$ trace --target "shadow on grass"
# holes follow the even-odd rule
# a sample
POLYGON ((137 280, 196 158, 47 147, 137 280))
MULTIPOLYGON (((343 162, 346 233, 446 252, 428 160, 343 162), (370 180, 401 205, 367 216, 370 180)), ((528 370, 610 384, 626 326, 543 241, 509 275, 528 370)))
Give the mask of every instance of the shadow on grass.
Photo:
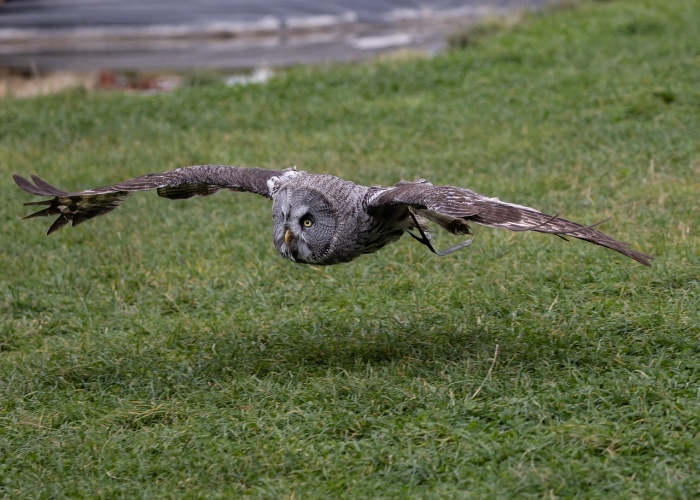
POLYGON ((426 318, 416 322, 401 324, 395 320, 376 319, 338 320, 327 318, 317 322, 291 321, 274 326, 265 331, 252 329, 207 331, 203 328, 196 336, 184 330, 174 339, 159 335, 124 332, 84 337, 81 342, 68 338, 50 339, 51 348, 42 349, 27 356, 20 371, 26 373, 34 390, 37 385, 54 387, 67 386, 93 391, 135 389, 149 386, 154 392, 165 393, 248 377, 287 376, 312 376, 334 370, 362 373, 370 366, 379 367, 399 364, 419 372, 438 370, 440 366, 491 357, 497 340, 485 329, 477 326, 456 326, 450 318, 426 318))
MULTIPOLYGON (((446 369, 457 366, 467 376, 472 369, 483 375, 490 366, 496 344, 501 346, 499 366, 508 365, 510 371, 538 373, 564 366, 583 366, 588 371, 607 371, 620 355, 633 358, 647 355, 650 333, 660 343, 663 339, 663 317, 650 311, 646 315, 632 318, 624 315, 597 315, 594 308, 589 316, 583 309, 578 318, 566 307, 557 317, 514 311, 481 315, 479 322, 473 314, 456 311, 425 313, 415 318, 400 320, 389 313, 381 317, 332 314, 307 319, 300 315, 267 324, 239 325, 230 317, 179 315, 155 319, 161 326, 155 331, 134 324, 125 330, 75 336, 48 336, 42 345, 22 361, 14 379, 30 392, 38 387, 69 387, 91 391, 108 391, 118 394, 146 391, 159 397, 252 378, 284 379, 323 376, 330 371, 362 374, 369 368, 382 368, 408 376, 437 377, 446 369)), ((669 349, 686 349, 688 340, 684 335, 669 349)))

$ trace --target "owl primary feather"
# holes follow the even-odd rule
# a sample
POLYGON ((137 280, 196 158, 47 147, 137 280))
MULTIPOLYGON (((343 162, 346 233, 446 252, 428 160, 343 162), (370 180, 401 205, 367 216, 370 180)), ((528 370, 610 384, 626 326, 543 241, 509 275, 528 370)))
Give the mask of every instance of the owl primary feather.
POLYGON ((454 235, 470 234, 470 222, 515 231, 533 231, 580 239, 614 250, 648 267, 653 256, 629 249, 627 243, 620 242, 590 226, 584 226, 557 216, 548 215, 531 208, 484 196, 468 189, 452 186, 436 186, 424 180, 398 183, 391 187, 366 187, 331 175, 311 174, 294 169, 276 170, 215 165, 201 165, 180 168, 160 173, 148 174, 101 188, 65 193, 32 174, 33 183, 17 174, 13 177, 19 187, 30 194, 47 197, 51 199, 25 204, 48 206, 26 217, 58 215, 47 233, 52 233, 70 222, 73 226, 113 210, 134 192, 155 189, 159 196, 174 199, 211 195, 222 189, 256 193, 272 200, 273 242, 280 255, 293 262, 320 265, 336 264, 350 261, 363 254, 372 253, 408 234, 437 254, 444 255, 468 245, 472 240, 466 240, 442 252, 434 250, 426 226, 431 221, 454 235))

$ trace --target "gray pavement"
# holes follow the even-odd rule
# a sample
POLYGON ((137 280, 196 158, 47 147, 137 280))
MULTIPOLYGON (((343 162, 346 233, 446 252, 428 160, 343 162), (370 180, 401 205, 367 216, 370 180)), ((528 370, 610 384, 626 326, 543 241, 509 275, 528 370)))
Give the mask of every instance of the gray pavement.
POLYGON ((114 69, 227 69, 360 59, 398 48, 413 48, 433 53, 440 50, 449 31, 485 15, 502 15, 517 9, 530 8, 546 4, 548 0, 211 0, 190 1, 174 0, 10 0, 0 4, 0 67, 30 68, 34 71, 114 69))

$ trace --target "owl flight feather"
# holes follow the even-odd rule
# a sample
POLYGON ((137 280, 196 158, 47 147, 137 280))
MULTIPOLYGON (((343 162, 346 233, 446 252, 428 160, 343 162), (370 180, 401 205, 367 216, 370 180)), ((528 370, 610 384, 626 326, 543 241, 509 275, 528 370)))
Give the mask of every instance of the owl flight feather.
POLYGON ((391 187, 367 187, 329 175, 307 173, 293 169, 275 170, 217 165, 199 165, 145 175, 100 188, 75 192, 61 191, 32 174, 32 182, 18 175, 13 176, 18 186, 28 193, 51 199, 24 204, 46 207, 24 218, 58 215, 48 231, 49 235, 69 223, 74 226, 94 217, 110 212, 134 192, 155 189, 160 196, 172 199, 184 199, 196 196, 207 196, 223 190, 257 193, 272 200, 273 240, 275 247, 282 256, 294 262, 321 265, 327 265, 347 262, 363 254, 375 252, 384 246, 397 240, 406 232, 435 252, 442 255, 466 246, 470 239, 442 252, 435 251, 430 242, 430 234, 422 227, 431 221, 454 235, 470 234, 469 222, 515 231, 534 231, 579 239, 614 250, 646 266, 650 266, 653 256, 629 249, 628 244, 615 240, 591 226, 584 226, 557 216, 547 215, 529 207, 503 202, 461 187, 433 185, 427 181, 401 182, 391 187), (420 236, 412 233, 412 229, 418 230, 420 236))

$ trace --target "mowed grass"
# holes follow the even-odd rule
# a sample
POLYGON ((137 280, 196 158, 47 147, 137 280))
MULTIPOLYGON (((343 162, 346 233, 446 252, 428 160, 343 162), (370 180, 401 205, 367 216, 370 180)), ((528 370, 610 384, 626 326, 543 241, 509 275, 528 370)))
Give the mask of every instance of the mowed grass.
MULTIPOLYGON (((214 85, 155 96, 72 92, 37 99, 0 101, 0 383, 0 493, 10 497, 348 497, 688 497, 700 494, 700 200, 700 2, 691 0, 581 3, 525 18, 519 25, 430 60, 388 60, 349 67, 295 68, 262 86, 230 88, 214 85), (477 227, 473 246, 440 259, 410 239, 348 264, 326 268, 299 267, 278 257, 271 242, 270 202, 260 197, 232 192, 178 203, 141 193, 107 216, 45 237, 49 219, 19 220, 34 199, 13 186, 11 173, 35 173, 62 188, 76 191, 152 171, 203 163, 299 168, 377 185, 425 176, 436 184, 455 184, 590 224, 611 216, 601 229, 658 257, 652 269, 585 242, 477 227)), ((436 246, 443 249, 458 240, 434 231, 436 246)))

